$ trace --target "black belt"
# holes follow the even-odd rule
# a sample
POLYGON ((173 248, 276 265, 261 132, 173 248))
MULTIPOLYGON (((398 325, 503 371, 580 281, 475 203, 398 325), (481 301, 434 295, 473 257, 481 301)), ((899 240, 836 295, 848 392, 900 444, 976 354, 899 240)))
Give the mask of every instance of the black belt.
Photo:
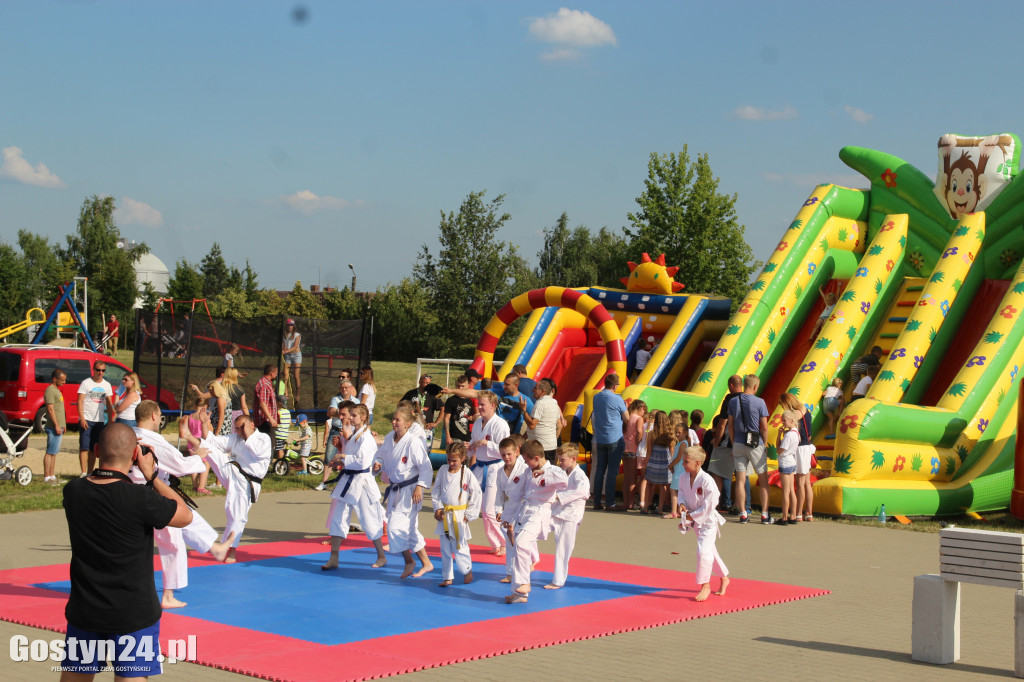
POLYGON ((386 489, 383 497, 382 504, 386 504, 388 497, 392 491, 396 491, 414 484, 418 482, 418 478, 412 478, 405 481, 390 484, 386 489))
POLYGON ((243 476, 248 481, 251 503, 256 503, 256 495, 253 483, 262 483, 263 478, 257 477, 245 471, 237 461, 233 460, 229 460, 229 464, 233 465, 243 476))
POLYGON ((347 493, 350 486, 354 479, 355 475, 368 473, 372 470, 369 468, 360 470, 350 469, 344 469, 339 472, 338 479, 342 476, 346 476, 348 477, 342 490, 339 496, 344 497, 347 493))

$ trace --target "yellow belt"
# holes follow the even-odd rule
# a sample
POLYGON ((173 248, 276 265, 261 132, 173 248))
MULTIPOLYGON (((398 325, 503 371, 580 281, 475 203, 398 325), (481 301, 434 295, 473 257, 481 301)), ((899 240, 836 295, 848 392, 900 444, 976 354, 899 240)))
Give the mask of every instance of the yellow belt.
MULTIPOLYGON (((464 511, 468 509, 468 502, 467 504, 457 505, 445 505, 443 508, 443 526, 446 537, 450 539, 449 530, 449 523, 448 519, 451 512, 458 511, 464 511)), ((456 547, 460 546, 459 524, 453 519, 452 525, 454 526, 455 539, 456 547)))

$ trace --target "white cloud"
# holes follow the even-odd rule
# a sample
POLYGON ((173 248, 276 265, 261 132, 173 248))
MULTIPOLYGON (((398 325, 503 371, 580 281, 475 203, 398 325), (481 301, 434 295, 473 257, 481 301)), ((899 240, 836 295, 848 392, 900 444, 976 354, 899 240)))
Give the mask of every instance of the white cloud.
POLYGON ((577 59, 582 55, 578 50, 570 48, 559 48, 543 54, 541 55, 541 59, 545 61, 572 60, 577 59))
POLYGON ((617 46, 617 39, 611 27, 588 12, 562 7, 555 13, 542 17, 528 19, 529 32, 535 39, 545 42, 576 47, 598 47, 606 45, 617 46))
POLYGON ((352 202, 348 200, 329 196, 320 197, 308 190, 301 190, 293 194, 280 196, 280 200, 289 207, 309 215, 317 211, 328 210, 336 211, 345 209, 352 206, 360 206, 364 203, 360 200, 352 202))
POLYGON ((744 105, 739 107, 732 112, 732 117, 744 120, 759 121, 766 121, 789 120, 798 118, 799 115, 797 110, 788 104, 780 110, 770 110, 763 107, 758 107, 751 105, 744 105))
POLYGON ((20 183, 50 188, 60 188, 65 187, 65 183, 56 175, 49 170, 44 164, 40 163, 33 168, 31 164, 23 158, 21 148, 14 146, 2 148, 3 163, 0 167, 0 178, 7 178, 20 183))
POLYGON ((849 106, 845 106, 846 113, 856 122, 862 124, 869 123, 875 116, 866 112, 856 107, 849 106))
POLYGON ((160 211, 145 203, 128 197, 123 197, 115 212, 115 217, 120 224, 131 224, 149 227, 160 227, 163 223, 163 217, 160 211))
POLYGON ((765 181, 773 183, 783 183, 810 190, 819 185, 829 183, 852 188, 868 188, 870 183, 860 174, 839 174, 839 175, 823 173, 791 174, 782 174, 771 172, 765 172, 760 175, 765 181))

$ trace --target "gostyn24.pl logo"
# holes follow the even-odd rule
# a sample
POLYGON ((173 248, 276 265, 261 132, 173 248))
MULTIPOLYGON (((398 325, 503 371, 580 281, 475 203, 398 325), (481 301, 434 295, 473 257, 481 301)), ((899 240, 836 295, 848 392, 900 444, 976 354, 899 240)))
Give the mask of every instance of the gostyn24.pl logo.
MULTIPOLYGON (((48 640, 41 639, 31 640, 25 635, 17 635, 10 638, 10 659, 16 662, 33 661, 40 662, 49 660, 55 662, 74 661, 87 664, 97 661, 113 661, 115 653, 115 643, 114 639, 102 640, 79 640, 74 637, 48 640)), ((150 662, 154 660, 171 664, 181 660, 196 661, 196 635, 190 635, 185 639, 167 639, 163 648, 152 637, 144 636, 137 641, 130 635, 122 635, 118 642, 122 650, 117 662, 128 663, 139 661, 150 662), (161 651, 167 652, 166 657, 161 651)))

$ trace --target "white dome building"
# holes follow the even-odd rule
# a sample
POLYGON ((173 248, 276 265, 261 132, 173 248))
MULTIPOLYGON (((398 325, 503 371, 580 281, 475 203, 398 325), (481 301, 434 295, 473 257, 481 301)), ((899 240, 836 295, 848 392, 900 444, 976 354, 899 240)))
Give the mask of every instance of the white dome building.
MULTIPOLYGON (((137 286, 141 293, 145 282, 149 282, 157 293, 163 296, 167 294, 169 284, 170 272, 165 263, 153 253, 149 252, 140 256, 134 266, 137 286)), ((138 244, 133 241, 118 242, 119 248, 131 249, 138 244)), ((136 298, 135 308, 141 307, 142 303, 141 298, 136 298)))

